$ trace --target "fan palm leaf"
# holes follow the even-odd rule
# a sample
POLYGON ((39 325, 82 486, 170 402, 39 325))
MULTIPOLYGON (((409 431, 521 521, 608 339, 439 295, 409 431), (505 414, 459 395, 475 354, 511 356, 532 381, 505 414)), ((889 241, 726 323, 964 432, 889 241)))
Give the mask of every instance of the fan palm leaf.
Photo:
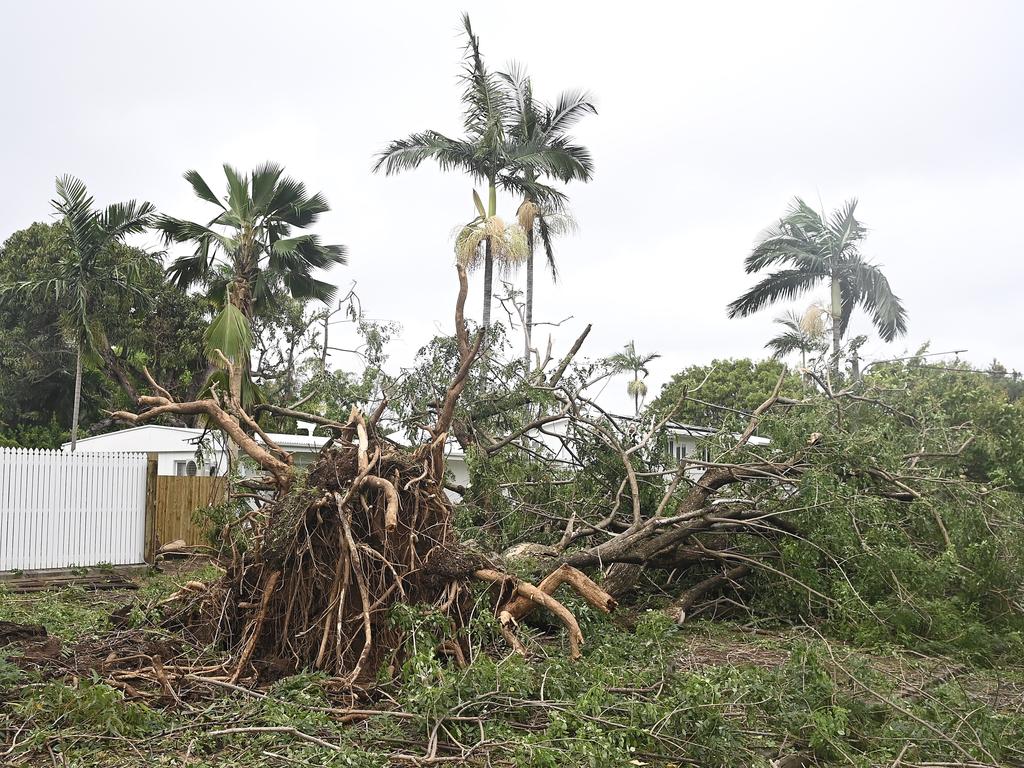
POLYGON ((244 402, 245 393, 253 391, 249 379, 249 355, 252 345, 251 329, 253 317, 268 307, 282 289, 299 301, 314 299, 331 303, 336 287, 315 277, 313 272, 346 263, 347 259, 344 246, 324 244, 316 234, 305 232, 294 236, 292 231, 310 228, 329 207, 323 194, 310 194, 302 182, 285 175, 282 167, 268 161, 246 174, 227 164, 223 166, 227 193, 219 199, 199 172, 191 169, 183 175, 198 197, 218 208, 207 224, 161 215, 155 224, 167 243, 191 243, 194 252, 177 257, 168 268, 169 279, 183 289, 205 287, 213 304, 221 306, 208 331, 207 351, 216 358, 215 348, 236 361, 235 376, 229 391, 244 402), (229 354, 224 343, 234 351, 229 354))

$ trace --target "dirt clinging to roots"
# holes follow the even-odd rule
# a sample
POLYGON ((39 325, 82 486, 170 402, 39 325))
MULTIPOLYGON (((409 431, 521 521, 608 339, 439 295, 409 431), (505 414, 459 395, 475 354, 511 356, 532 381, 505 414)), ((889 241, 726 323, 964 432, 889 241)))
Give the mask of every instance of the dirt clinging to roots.
POLYGON ((370 439, 366 455, 362 460, 356 445, 335 444, 325 450, 310 469, 306 481, 263 509, 263 528, 253 549, 236 555, 224 578, 191 604, 185 615, 177 615, 193 632, 229 649, 237 660, 233 680, 255 671, 275 676, 303 669, 317 669, 356 682, 373 677, 382 666, 394 669, 401 663, 403 638, 388 614, 396 603, 437 605, 450 620, 452 641, 459 645, 469 596, 466 584, 473 571, 488 564, 459 548, 451 520, 451 503, 428 469, 429 458, 382 447, 370 439))

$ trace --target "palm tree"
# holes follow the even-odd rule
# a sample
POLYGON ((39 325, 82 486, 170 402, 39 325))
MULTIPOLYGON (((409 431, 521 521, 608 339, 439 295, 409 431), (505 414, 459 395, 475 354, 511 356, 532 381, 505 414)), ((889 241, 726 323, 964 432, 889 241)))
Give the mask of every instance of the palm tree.
MULTIPOLYGON (((527 178, 524 172, 531 169, 535 174, 534 179, 544 175, 558 176, 570 164, 576 162, 566 150, 519 141, 510 129, 511 104, 500 77, 485 67, 480 50, 479 39, 473 32, 468 14, 463 14, 462 21, 467 41, 463 74, 464 138, 455 139, 433 130, 413 134, 406 138, 392 141, 380 154, 373 170, 377 172, 383 169, 386 175, 417 168, 424 160, 433 159, 443 171, 459 170, 484 183, 487 189, 487 207, 480 202, 484 223, 497 215, 497 189, 501 189, 522 196, 531 195, 534 199, 548 203, 559 201, 565 196, 548 186, 527 178)), ((482 324, 486 329, 490 324, 494 260, 495 255, 491 236, 482 240, 484 247, 484 296, 482 324)))
MULTIPOLYGON (((154 206, 148 202, 131 201, 112 204, 101 210, 93 208, 94 200, 81 180, 69 175, 56 179, 57 198, 51 203, 62 219, 60 233, 65 245, 50 277, 3 286, 3 291, 54 300, 62 309, 76 352, 74 394, 70 441, 72 453, 76 447, 79 426, 84 354, 102 352, 96 347, 104 342, 105 336, 93 316, 98 303, 113 296, 134 299, 145 305, 151 298, 143 288, 140 278, 143 264, 139 257, 123 259, 112 253, 112 246, 122 242, 129 235, 143 232, 151 223, 154 206)), ((147 253, 140 258, 157 260, 147 253)))
POLYGON ((197 196, 218 209, 207 225, 162 215, 155 223, 167 243, 195 243, 195 253, 177 258, 168 269, 169 278, 183 290, 203 284, 223 306, 207 332, 207 350, 215 357, 217 349, 233 362, 228 391, 241 404, 243 383, 248 382, 252 318, 282 290, 299 300, 317 299, 329 305, 337 287, 312 276, 315 270, 346 263, 346 251, 342 245, 324 245, 314 233, 293 234, 293 230, 304 230, 314 225, 321 214, 330 210, 325 197, 319 193, 310 195, 302 183, 285 175, 281 166, 267 162, 245 176, 227 164, 223 165, 228 193, 221 200, 195 169, 183 174, 197 196))
MULTIPOLYGON (((500 74, 510 91, 510 103, 514 120, 512 134, 522 143, 565 153, 570 160, 547 176, 566 183, 575 180, 586 182, 592 178, 593 163, 588 149, 575 143, 566 132, 584 116, 598 113, 589 94, 582 91, 567 91, 560 94, 553 106, 539 102, 534 97, 531 79, 519 68, 513 66, 509 72, 500 74)), ((552 244, 552 235, 572 226, 572 220, 552 206, 543 206, 527 193, 517 213, 520 224, 527 233, 525 317, 525 366, 529 368, 533 321, 535 232, 540 235, 553 281, 558 279, 552 244)), ((533 168, 523 168, 524 180, 533 184, 538 178, 533 168)))
POLYGON ((822 339, 825 333, 824 317, 829 314, 827 309, 818 304, 813 304, 802 314, 790 310, 772 321, 784 329, 764 346, 771 350, 773 359, 780 360, 795 351, 799 351, 801 356, 801 367, 806 368, 808 354, 823 349, 822 339))
POLYGON ((635 414, 638 415, 642 398, 647 394, 647 385, 640 376, 642 372, 644 379, 649 375, 646 365, 661 356, 657 354, 641 354, 636 351, 634 340, 624 346, 624 351, 611 356, 608 360, 613 369, 621 371, 629 371, 633 374, 633 378, 627 385, 627 393, 634 398, 635 414))
POLYGON ((868 311, 879 334, 887 343, 906 332, 906 312, 899 298, 893 293, 885 276, 877 266, 867 263, 860 254, 859 247, 866 234, 866 228, 855 218, 856 200, 852 200, 826 219, 798 197, 791 208, 776 226, 769 229, 745 261, 745 270, 749 275, 775 264, 788 266, 770 274, 728 306, 729 317, 746 316, 780 300, 791 300, 827 281, 831 290, 830 314, 832 321, 832 375, 838 380, 842 338, 846 333, 853 310, 859 306, 868 311))

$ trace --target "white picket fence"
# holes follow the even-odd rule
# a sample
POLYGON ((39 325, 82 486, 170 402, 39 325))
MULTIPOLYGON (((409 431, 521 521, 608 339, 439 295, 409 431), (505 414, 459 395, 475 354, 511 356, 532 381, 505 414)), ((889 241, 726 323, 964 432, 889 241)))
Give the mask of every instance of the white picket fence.
POLYGON ((104 563, 115 565, 135 564, 144 562, 147 456, 140 453, 67 453, 60 451, 0 447, 0 571, 92 566, 104 563))

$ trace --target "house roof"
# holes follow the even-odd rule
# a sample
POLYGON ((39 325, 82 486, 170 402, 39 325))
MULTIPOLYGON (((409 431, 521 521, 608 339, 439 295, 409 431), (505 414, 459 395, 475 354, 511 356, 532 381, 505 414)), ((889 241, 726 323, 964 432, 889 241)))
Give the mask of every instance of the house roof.
MULTIPOLYGON (((78 446, 87 446, 86 450, 167 453, 194 452, 199 442, 205 434, 208 440, 208 447, 214 447, 209 431, 198 428, 176 427, 153 424, 147 424, 78 439, 78 446)), ((328 441, 327 437, 276 433, 268 433, 269 438, 285 450, 296 452, 316 452, 328 441)), ((63 444, 62 448, 67 449, 71 446, 69 442, 63 444)))

